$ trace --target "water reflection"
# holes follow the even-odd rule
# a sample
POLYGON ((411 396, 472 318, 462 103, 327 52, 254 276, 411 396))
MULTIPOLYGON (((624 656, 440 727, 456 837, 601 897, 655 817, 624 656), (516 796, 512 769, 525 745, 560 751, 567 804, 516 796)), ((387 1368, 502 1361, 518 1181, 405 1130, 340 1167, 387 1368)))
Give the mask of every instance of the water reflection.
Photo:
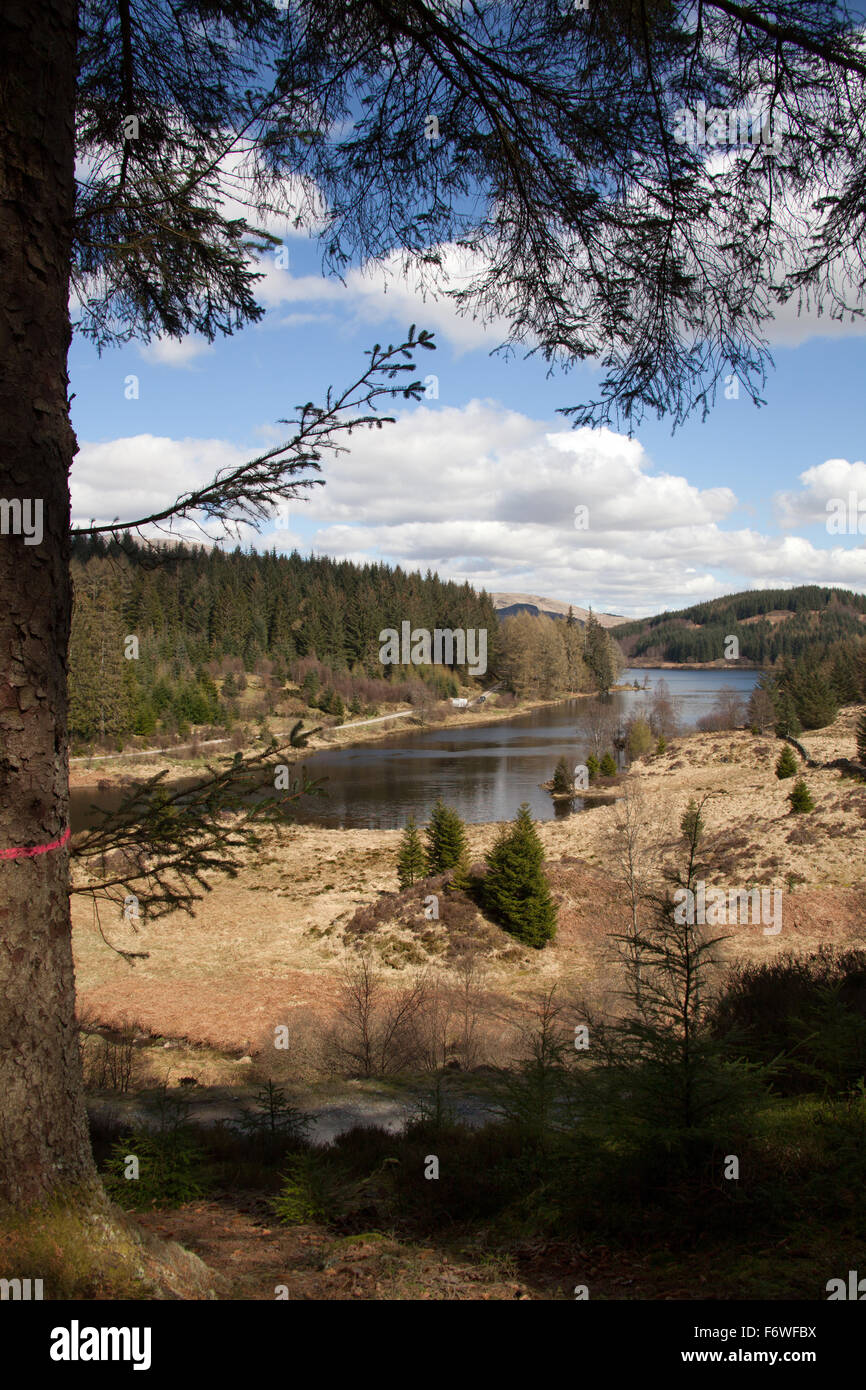
MULTIPOLYGON (((574 699, 495 725, 397 733, 380 742, 341 750, 325 751, 308 756, 304 764, 311 778, 325 778, 326 798, 308 798, 296 809, 295 818, 306 823, 362 828, 402 828, 410 814, 425 822, 437 797, 454 807, 468 824, 512 819, 520 802, 527 801, 535 819, 560 818, 583 808, 587 797, 556 803, 541 784, 549 780, 561 754, 575 767, 593 751, 598 702, 574 699)), ((649 680, 648 689, 614 692, 605 712, 617 729, 633 714, 647 711, 662 679, 667 682, 684 730, 692 727, 711 710, 718 690, 731 687, 746 699, 759 673, 734 669, 701 671, 626 671, 623 680, 649 680)), ((73 792, 72 821, 74 830, 94 821, 87 807, 93 802, 104 807, 116 806, 121 796, 116 792, 73 792)), ((611 747, 610 731, 604 745, 611 747)), ((622 748, 616 760, 622 765, 622 748)))

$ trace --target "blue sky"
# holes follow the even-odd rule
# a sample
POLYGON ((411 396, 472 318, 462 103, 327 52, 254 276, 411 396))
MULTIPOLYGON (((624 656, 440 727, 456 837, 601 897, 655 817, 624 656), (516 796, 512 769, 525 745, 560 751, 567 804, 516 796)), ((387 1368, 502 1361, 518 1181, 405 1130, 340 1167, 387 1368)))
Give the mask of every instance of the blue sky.
POLYGON ((632 617, 738 589, 817 582, 866 591, 866 533, 828 535, 827 502, 854 493, 866 508, 866 328, 785 314, 772 331, 774 363, 760 410, 745 396, 719 400, 706 422, 697 415, 673 435, 667 422, 645 421, 631 441, 611 431, 575 431, 555 410, 593 395, 598 374, 587 364, 549 378, 542 360, 489 355, 504 334, 458 318, 447 301, 429 302, 398 276, 383 291, 382 274, 350 273, 348 287, 321 277, 316 242, 296 234, 287 238, 288 267, 269 261, 261 292, 266 318, 211 347, 192 339, 97 352, 76 338, 70 360, 73 420, 81 449, 71 477, 75 520, 136 516, 284 437, 276 422, 308 398, 320 402, 329 383, 340 388, 361 372, 364 350, 377 341, 397 341, 412 321, 435 331, 438 351, 419 355, 420 375, 436 374, 438 395, 399 410, 399 424, 353 437, 351 453, 324 464, 325 486, 244 544, 395 562, 499 591, 536 593, 632 617), (588 507, 586 529, 575 528, 576 505, 588 507), (127 399, 126 380, 137 377, 138 399, 127 399))

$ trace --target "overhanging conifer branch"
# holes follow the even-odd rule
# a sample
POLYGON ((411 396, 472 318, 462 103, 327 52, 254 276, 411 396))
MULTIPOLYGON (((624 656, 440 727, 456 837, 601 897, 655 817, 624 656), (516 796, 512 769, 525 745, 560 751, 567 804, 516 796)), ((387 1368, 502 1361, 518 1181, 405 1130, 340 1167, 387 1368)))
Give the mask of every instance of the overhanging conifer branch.
POLYGON ((289 821, 288 809, 304 795, 322 795, 321 782, 295 775, 285 759, 304 747, 316 728, 302 733, 299 720, 285 743, 272 742, 245 757, 239 753, 207 766, 208 776, 193 787, 167 788, 164 783, 166 768, 132 790, 116 811, 103 811, 101 824, 74 837, 71 854, 76 870, 69 892, 122 906, 130 894, 136 898, 150 921, 178 910, 194 916, 193 904, 211 890, 210 875, 217 873, 236 878, 248 853, 262 846, 264 827, 272 827, 278 835, 289 821), (276 767, 289 766, 289 779, 286 789, 274 790, 276 767))
POLYGON ((422 381, 415 379, 407 385, 392 385, 401 374, 416 372, 413 352, 417 349, 435 350, 432 333, 422 329, 417 334, 413 323, 404 342, 384 348, 378 343, 364 355, 370 358, 366 372, 336 397, 329 387, 324 406, 305 403, 294 420, 279 420, 295 427, 295 434, 286 442, 235 468, 223 469, 205 487, 180 495, 173 504, 137 519, 73 528, 73 536, 109 533, 118 540, 122 534, 171 520, 194 518, 199 515, 222 524, 224 534, 236 533, 242 522, 258 529, 279 503, 298 498, 304 490, 323 483, 323 479, 295 477, 306 470, 319 471, 323 452, 346 452, 337 439, 362 427, 380 427, 396 418, 377 414, 377 402, 384 397, 419 401, 425 389, 422 381))

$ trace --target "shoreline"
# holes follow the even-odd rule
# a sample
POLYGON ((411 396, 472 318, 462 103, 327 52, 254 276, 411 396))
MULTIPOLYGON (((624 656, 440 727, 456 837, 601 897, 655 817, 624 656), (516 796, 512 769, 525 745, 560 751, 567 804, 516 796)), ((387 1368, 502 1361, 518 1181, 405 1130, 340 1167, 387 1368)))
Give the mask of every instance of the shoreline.
MULTIPOLYGON (((492 704, 478 714, 465 710, 454 710, 452 715, 444 719, 420 719, 410 708, 375 717, 365 727, 363 723, 326 726, 302 749, 297 750, 299 756, 349 748, 378 742, 403 732, 421 732, 460 727, 488 727, 578 699, 592 699, 595 692, 574 692, 552 699, 525 701, 515 708, 499 709, 492 704), (344 731, 350 733, 349 739, 338 737, 344 731)), ((164 769, 169 773, 165 781, 174 782, 205 768, 207 756, 188 757, 172 756, 173 748, 132 750, 112 755, 93 755, 92 760, 85 756, 74 769, 70 763, 69 790, 80 791, 105 789, 101 784, 121 786, 147 778, 134 776, 135 767, 126 765, 141 758, 164 755, 163 760, 148 765, 146 777, 164 769), (106 765, 97 770, 85 764, 102 759, 106 765)), ((291 716, 283 721, 287 727, 277 737, 286 737, 297 716, 291 716)), ((229 738, 200 743, 201 748, 230 743, 229 738)), ((618 685, 611 688, 613 692, 634 690, 632 685, 618 685)), ((242 752, 252 751, 252 745, 246 745, 242 752)), ((192 746, 188 743, 177 748, 192 746)))
MULTIPOLYGON (((721 658, 708 662, 696 662, 682 663, 654 660, 647 662, 639 658, 629 660, 627 669, 640 670, 738 670, 770 672, 776 668, 738 660, 734 662, 721 658)), ((626 685, 626 690, 634 687, 626 685)))
MULTIPOLYGON (((512 708, 502 709, 493 704, 474 710, 452 709, 446 718, 422 718, 410 707, 394 710, 368 720, 321 727, 304 748, 297 751, 299 756, 334 750, 343 750, 383 741, 396 734, 468 727, 486 728, 513 720, 541 709, 552 708, 570 701, 594 698, 597 692, 581 691, 546 699, 527 700, 512 708)), ((71 791, 99 791, 145 781, 156 772, 165 771, 168 784, 204 771, 211 754, 183 756, 169 748, 131 749, 123 753, 80 755, 70 759, 69 786, 71 791), (148 763, 140 777, 135 764, 145 759, 157 759, 148 763)), ((630 663, 628 670, 731 670, 731 663, 721 662, 705 663, 630 663)), ((286 737, 299 716, 294 714, 287 717, 273 716, 271 722, 283 725, 274 735, 279 739, 286 737)), ((635 692, 634 682, 619 682, 611 687, 610 694, 635 692)), ((230 735, 220 739, 199 742, 202 750, 231 744, 230 735)), ((738 669, 749 670, 769 669, 737 663, 738 669)), ((240 751, 250 753, 254 745, 247 743, 240 751)), ((191 748, 193 739, 176 748, 191 748)))
MULTIPOLYGON (((246 859, 236 879, 215 876, 181 932, 173 915, 133 924, 114 918, 105 930, 114 949, 146 950, 134 973, 95 930, 86 893, 73 895, 73 938, 79 994, 87 1016, 110 1028, 132 1019, 145 1032, 247 1056, 273 1044, 273 1025, 291 1020, 302 1050, 332 1012, 340 979, 363 930, 389 983, 401 987, 418 967, 449 966, 450 933, 470 930, 492 994, 512 1000, 541 984, 604 990, 611 984, 606 944, 612 924, 626 921, 617 843, 616 795, 574 814, 537 823, 549 885, 558 905, 557 938, 541 953, 502 951, 512 944, 481 919, 449 923, 447 911, 437 929, 421 920, 420 904, 401 898, 397 867, 401 830, 299 824, 285 837, 274 835, 246 859)), ((690 800, 704 800, 710 885, 768 886, 784 893, 784 925, 780 936, 766 935, 751 922, 734 923, 725 952, 758 961, 782 948, 808 952, 826 945, 860 946, 866 926, 866 827, 862 788, 827 763, 853 753, 859 706, 845 706, 832 726, 807 734, 803 746, 822 766, 802 769, 816 806, 810 815, 794 815, 788 801, 792 783, 774 775, 780 741, 744 730, 688 733, 674 738, 663 753, 634 763, 622 787, 634 790, 660 875, 679 841, 679 821, 690 800)), ((496 841, 502 822, 466 824, 470 862, 481 862, 496 841)))

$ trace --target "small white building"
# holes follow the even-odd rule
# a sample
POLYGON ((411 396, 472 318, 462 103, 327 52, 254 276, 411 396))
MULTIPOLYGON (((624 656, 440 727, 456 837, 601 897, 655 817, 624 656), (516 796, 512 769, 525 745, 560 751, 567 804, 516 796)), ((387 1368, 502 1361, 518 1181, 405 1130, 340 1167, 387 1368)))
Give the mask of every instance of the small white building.
POLYGON ((456 708, 466 708, 468 705, 468 698, 452 698, 451 701, 452 706, 456 708))

